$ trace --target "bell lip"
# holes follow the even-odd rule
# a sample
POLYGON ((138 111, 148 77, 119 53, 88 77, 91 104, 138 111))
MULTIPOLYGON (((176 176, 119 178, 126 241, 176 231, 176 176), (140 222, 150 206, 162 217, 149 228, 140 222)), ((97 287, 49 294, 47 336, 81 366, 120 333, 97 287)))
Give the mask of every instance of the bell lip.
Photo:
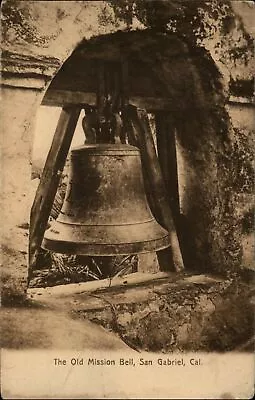
POLYGON ((137 147, 127 144, 86 144, 84 145, 78 146, 72 149, 71 152, 71 156, 73 157, 81 153, 86 153, 88 154, 92 153, 93 155, 97 155, 97 153, 102 154, 106 154, 117 155, 119 151, 120 153, 121 154, 126 155, 126 151, 128 155, 135 155, 139 154, 139 150, 137 147))
POLYGON ((139 224, 111 225, 105 225, 102 231, 100 226, 96 224, 79 226, 78 230, 76 225, 64 224, 56 219, 45 233, 42 245, 43 248, 59 253, 69 254, 92 255, 99 256, 121 254, 135 254, 158 251, 162 249, 167 248, 170 244, 170 233, 165 229, 154 219, 153 220, 140 222, 139 224))
POLYGON ((149 224, 154 223, 155 219, 153 218, 146 220, 136 222, 132 223, 124 223, 126 222, 116 224, 114 223, 101 223, 91 224, 83 222, 72 222, 68 221, 68 222, 63 219, 63 216, 65 216, 64 212, 63 215, 59 214, 57 221, 57 222, 62 224, 66 226, 74 227, 76 226, 85 227, 93 227, 91 226, 98 227, 105 227, 110 228, 115 227, 126 228, 130 226, 139 226, 142 224, 149 224))
POLYGON ((168 233, 163 237, 146 241, 135 242, 129 243, 116 244, 98 243, 92 243, 81 242, 77 243, 60 240, 53 240, 48 238, 44 238, 41 247, 46 250, 52 251, 56 253, 69 254, 79 255, 96 256, 110 256, 119 255, 136 254, 140 254, 154 252, 162 250, 170 247, 169 233, 168 233))

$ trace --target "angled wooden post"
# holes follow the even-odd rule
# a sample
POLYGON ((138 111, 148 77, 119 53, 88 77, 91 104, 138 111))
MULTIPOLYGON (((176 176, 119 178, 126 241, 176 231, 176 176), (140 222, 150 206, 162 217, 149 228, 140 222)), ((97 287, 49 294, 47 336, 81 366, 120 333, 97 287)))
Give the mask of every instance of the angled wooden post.
POLYGON ((171 269, 171 263, 176 271, 180 271, 184 269, 184 266, 178 238, 175 227, 169 202, 167 200, 167 195, 158 158, 157 156, 152 134, 148 119, 147 112, 130 105, 127 108, 127 113, 132 124, 136 142, 140 150, 144 173, 146 175, 148 184, 150 188, 150 194, 152 197, 154 211, 156 219, 164 228, 168 230, 170 237, 170 249, 164 250, 158 252, 159 260, 160 265, 167 263, 171 269))
MULTIPOLYGON (((168 112, 162 111, 164 112, 156 112, 155 115, 156 135, 157 139, 157 146, 159 163, 161 168, 162 174, 165 184, 168 200, 170 203, 172 213, 175 225, 176 225, 180 215, 179 188, 178 181, 177 158, 176 148, 175 129, 174 124, 171 117, 168 112)), ((176 227, 178 232, 177 225, 176 227)))
POLYGON ((60 116, 53 139, 51 147, 49 151, 32 207, 30 218, 30 228, 29 233, 30 237, 29 244, 29 279, 35 264, 39 248, 40 248, 51 210, 57 190, 66 159, 78 120, 81 108, 78 106, 69 105, 63 107, 60 116))

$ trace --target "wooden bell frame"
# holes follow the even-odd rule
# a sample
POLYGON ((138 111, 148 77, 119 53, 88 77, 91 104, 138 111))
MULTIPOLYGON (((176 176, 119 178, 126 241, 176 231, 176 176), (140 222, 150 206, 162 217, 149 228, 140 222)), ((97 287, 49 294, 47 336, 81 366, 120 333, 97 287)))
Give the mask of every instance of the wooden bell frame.
MULTIPOLYGON (((98 65, 97 74, 98 80, 96 97, 91 99, 87 94, 75 96, 75 91, 71 96, 63 96, 61 100, 62 109, 49 152, 45 164, 40 181, 31 210, 29 252, 29 277, 34 268, 54 200, 81 110, 90 108, 96 112, 99 123, 99 127, 96 140, 100 142, 116 141, 127 142, 138 147, 140 151, 145 184, 149 189, 154 215, 158 222, 169 232, 171 247, 157 252, 160 269, 165 270, 182 271, 184 267, 178 238, 175 226, 179 213, 179 202, 175 136, 165 110, 157 107, 155 114, 158 154, 156 150, 146 108, 146 101, 140 101, 139 108, 134 105, 129 97, 128 88, 128 62, 123 60, 114 68, 109 63, 102 60, 98 65), (124 136, 108 135, 108 139, 103 136, 103 129, 107 130, 107 119, 109 115, 109 107, 111 115, 121 114, 122 126, 124 130, 124 136), (105 110, 108 105, 108 116, 105 110), (88 100, 92 100, 89 104, 88 100)), ((54 104, 56 93, 49 93, 50 102, 54 104)), ((59 103, 59 93, 57 97, 59 103)))

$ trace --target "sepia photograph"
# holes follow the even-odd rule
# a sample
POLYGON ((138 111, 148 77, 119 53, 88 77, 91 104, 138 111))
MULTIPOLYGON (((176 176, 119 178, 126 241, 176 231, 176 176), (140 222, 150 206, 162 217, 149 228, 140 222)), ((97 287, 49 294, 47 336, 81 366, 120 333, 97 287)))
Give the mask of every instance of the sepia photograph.
POLYGON ((3 399, 252 399, 254 395, 255 358, 254 311, 255 302, 254 219, 254 70, 255 4, 250 0, 4 0, 1 5, 1 235, 1 393, 3 399))

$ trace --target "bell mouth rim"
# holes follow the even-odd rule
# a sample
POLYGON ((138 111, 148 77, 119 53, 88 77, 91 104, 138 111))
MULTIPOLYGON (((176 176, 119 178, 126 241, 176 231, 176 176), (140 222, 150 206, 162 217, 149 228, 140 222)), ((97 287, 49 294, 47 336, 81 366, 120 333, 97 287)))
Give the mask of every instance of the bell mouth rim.
POLYGON ((87 144, 75 147, 71 150, 71 155, 72 157, 77 155, 81 153, 93 153, 91 154, 95 155, 98 153, 102 154, 106 154, 109 152, 110 154, 117 155, 119 151, 120 153, 126 155, 126 153, 129 155, 133 154, 135 155, 139 154, 139 150, 137 147, 127 144, 102 144, 98 143, 100 144, 87 144))
POLYGON ((57 242, 48 238, 44 238, 42 244, 42 248, 56 253, 67 254, 83 255, 92 256, 98 256, 102 257, 107 256, 121 255, 134 254, 140 254, 147 253, 156 252, 170 247, 169 234, 166 234, 165 236, 155 239, 151 239, 146 241, 128 242, 115 244, 113 243, 88 243, 84 242, 76 243, 70 242, 63 240, 58 240, 57 242))
POLYGON ((137 254, 158 251, 166 248, 170 246, 170 233, 154 220, 146 224, 141 224, 138 230, 137 225, 123 226, 106 226, 101 228, 96 225, 84 226, 77 229, 73 226, 67 226, 56 220, 52 225, 45 233, 42 245, 45 249, 59 253, 101 256, 108 256, 118 254, 137 254))

